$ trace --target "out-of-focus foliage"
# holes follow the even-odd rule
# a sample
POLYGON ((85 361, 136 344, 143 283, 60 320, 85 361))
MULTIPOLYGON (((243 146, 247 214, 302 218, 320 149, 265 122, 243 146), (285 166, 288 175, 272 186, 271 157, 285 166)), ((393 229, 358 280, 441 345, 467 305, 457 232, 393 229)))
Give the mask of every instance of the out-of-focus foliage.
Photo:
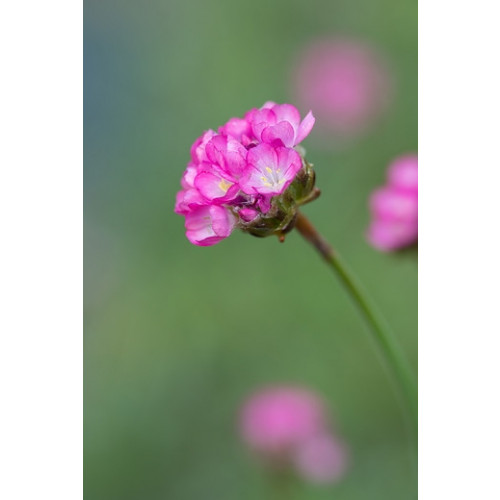
POLYGON ((305 384, 322 394, 330 404, 340 431, 351 447, 351 470, 342 482, 332 487, 297 486, 296 498, 320 498, 387 500, 409 498, 415 487, 401 412, 392 387, 355 310, 330 271, 295 232, 281 245, 275 238, 259 239, 238 232, 211 249, 191 246, 184 237, 183 218, 173 213, 175 194, 193 141, 204 131, 267 101, 291 102, 290 80, 297 52, 315 36, 349 35, 375 45, 390 63, 396 92, 389 112, 369 131, 347 146, 330 151, 314 146, 314 130, 304 144, 315 167, 322 196, 304 210, 350 263, 384 311, 412 362, 416 366, 416 330, 417 268, 414 256, 379 254, 366 243, 364 235, 369 219, 367 201, 370 191, 384 182, 386 165, 396 155, 417 150, 417 5, 415 0, 256 1, 252 2, 86 0, 84 5, 85 319, 85 497, 90 500, 211 499, 254 499, 268 496, 266 477, 239 443, 236 428, 238 408, 249 392, 264 384, 277 382, 305 384))

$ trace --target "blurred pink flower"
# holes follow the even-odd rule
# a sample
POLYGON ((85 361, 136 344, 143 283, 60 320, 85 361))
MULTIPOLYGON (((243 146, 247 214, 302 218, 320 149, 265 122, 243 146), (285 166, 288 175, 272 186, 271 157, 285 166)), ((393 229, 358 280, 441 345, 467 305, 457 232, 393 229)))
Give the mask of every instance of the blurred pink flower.
POLYGON ((322 401, 316 394, 303 388, 284 386, 276 386, 261 390, 249 398, 242 409, 240 417, 240 433, 247 446, 266 461, 279 466, 293 468, 302 478, 316 482, 331 482, 341 478, 346 468, 346 450, 329 430, 326 412, 322 401))
POLYGON ((338 439, 328 434, 322 434, 307 440, 298 447, 294 458, 295 466, 302 477, 312 482, 321 483, 328 483, 337 481, 343 476, 346 470, 348 462, 348 455, 346 446, 338 439))
POLYGON ((243 408, 241 416, 241 432, 244 439, 249 446, 256 451, 271 455, 276 454, 287 453, 294 449, 298 444, 318 433, 324 427, 324 412, 322 403, 318 397, 312 393, 303 389, 291 387, 272 387, 258 392, 248 400, 243 408))
POLYGON ((414 194, 418 194, 418 155, 410 154, 398 158, 389 166, 388 175, 389 185, 401 191, 409 192, 414 194))
POLYGON ((418 159, 417 155, 408 155, 397 158, 388 168, 388 185, 375 191, 370 198, 370 207, 372 214, 372 221, 367 233, 367 237, 371 244, 378 249, 384 251, 396 250, 411 245, 417 241, 418 237, 418 159))
POLYGON ((295 64, 293 79, 294 91, 301 106, 310 109, 314 109, 317 120, 318 130, 326 136, 334 135, 340 139, 357 135, 363 131, 383 113, 389 104, 392 92, 392 78, 384 60, 373 46, 358 40, 338 38, 316 40, 306 47, 295 64))

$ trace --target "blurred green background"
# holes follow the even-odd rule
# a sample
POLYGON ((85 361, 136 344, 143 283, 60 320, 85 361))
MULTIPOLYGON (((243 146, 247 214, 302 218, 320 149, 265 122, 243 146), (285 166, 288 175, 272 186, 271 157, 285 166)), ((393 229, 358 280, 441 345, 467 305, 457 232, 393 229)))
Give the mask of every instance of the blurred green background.
POLYGON ((402 416, 395 393, 355 310, 333 275, 298 234, 291 233, 284 244, 239 233, 211 248, 194 247, 184 237, 183 218, 173 213, 174 200, 192 143, 202 132, 267 101, 292 102, 289 81, 297 51, 317 36, 350 35, 375 44, 391 64, 396 91, 390 110, 375 128, 343 149, 329 151, 314 145, 314 130, 304 144, 315 167, 322 196, 304 211, 354 268, 391 323, 415 369, 417 354, 417 265, 414 256, 381 254, 368 246, 363 236, 369 220, 367 201, 370 191, 383 183, 388 162, 399 153, 417 151, 417 0, 252 1, 84 0, 84 259, 84 357, 85 367, 84 462, 85 498, 90 500, 167 499, 269 499, 265 477, 239 441, 236 426, 238 409, 247 395, 259 386, 274 382, 300 383, 323 394, 352 453, 348 475, 337 485, 320 487, 304 484, 296 490, 296 499, 409 499, 415 491, 402 416))

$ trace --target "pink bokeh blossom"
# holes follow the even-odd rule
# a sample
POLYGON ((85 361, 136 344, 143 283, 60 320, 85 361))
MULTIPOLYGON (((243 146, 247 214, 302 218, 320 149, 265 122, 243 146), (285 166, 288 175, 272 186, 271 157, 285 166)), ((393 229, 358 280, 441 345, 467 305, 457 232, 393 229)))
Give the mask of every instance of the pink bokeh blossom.
POLYGON ((330 434, 321 434, 307 440, 299 446, 294 457, 294 462, 297 469, 304 478, 316 483, 328 483, 337 481, 345 474, 348 463, 348 455, 347 448, 339 438, 330 434))
POLYGON ((314 482, 333 482, 339 479, 346 471, 347 457, 346 448, 330 429, 327 413, 322 399, 315 393, 300 387, 288 386, 273 386, 258 391, 248 399, 241 410, 240 421, 240 433, 245 443, 256 455, 265 459, 265 463, 289 468, 305 479, 314 482))
POLYGON ((370 196, 370 207, 372 215, 372 220, 367 233, 368 241, 376 248, 383 251, 391 251, 400 249, 416 243, 418 236, 418 159, 417 155, 407 155, 397 158, 388 168, 388 182, 386 186, 378 189, 370 196))
POLYGON ((321 400, 314 394, 301 388, 287 387, 271 387, 257 393, 249 399, 243 408, 241 416, 241 433, 248 446, 256 451, 269 455, 287 453, 293 450, 303 441, 317 434, 324 426, 324 412, 321 400))
POLYGON ((358 40, 344 38, 317 39, 303 50, 295 63, 293 76, 294 92, 301 106, 314 109, 318 122, 318 129, 323 136, 335 139, 342 139, 359 135, 381 116, 390 103, 393 85, 388 66, 381 54, 372 45, 358 40))

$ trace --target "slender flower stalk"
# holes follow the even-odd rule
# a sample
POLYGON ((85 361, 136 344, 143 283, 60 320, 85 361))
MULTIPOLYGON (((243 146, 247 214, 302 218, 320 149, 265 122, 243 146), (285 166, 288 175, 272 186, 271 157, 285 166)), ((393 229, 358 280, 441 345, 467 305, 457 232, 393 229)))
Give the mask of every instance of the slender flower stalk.
POLYGON ((343 262, 338 254, 331 246, 319 233, 311 223, 308 218, 299 211, 295 221, 295 227, 306 240, 313 245, 327 263, 334 271, 362 314, 370 329, 388 368, 396 378, 399 386, 400 392, 406 403, 408 415, 413 429, 412 434, 415 438, 418 425, 417 390, 415 379, 409 366, 397 343, 384 320, 370 301, 363 289, 343 262))

